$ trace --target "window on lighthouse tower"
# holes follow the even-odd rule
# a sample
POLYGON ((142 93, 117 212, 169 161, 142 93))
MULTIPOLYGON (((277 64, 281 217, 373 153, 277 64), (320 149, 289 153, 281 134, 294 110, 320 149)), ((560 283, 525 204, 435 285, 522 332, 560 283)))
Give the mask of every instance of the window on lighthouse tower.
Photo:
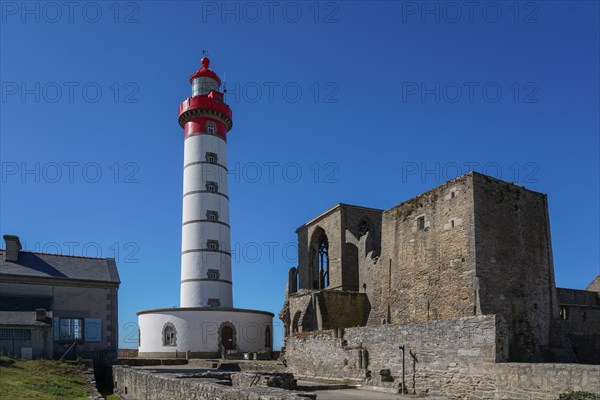
POLYGON ((211 135, 215 135, 216 133, 216 129, 215 124, 211 122, 207 122, 206 127, 206 132, 211 135))
POLYGON ((216 182, 207 182, 206 185, 206 190, 210 192, 217 192, 218 190, 218 186, 216 182))
POLYGON ((211 269, 210 268, 207 272, 208 278, 210 280, 218 280, 220 275, 219 270, 211 269))
POLYGON ((217 153, 207 152, 205 158, 206 158, 206 162, 213 163, 217 163, 218 159, 217 153))
POLYGON ((219 217, 218 212, 216 211, 208 210, 206 214, 207 216, 207 220, 210 221, 218 221, 219 217))

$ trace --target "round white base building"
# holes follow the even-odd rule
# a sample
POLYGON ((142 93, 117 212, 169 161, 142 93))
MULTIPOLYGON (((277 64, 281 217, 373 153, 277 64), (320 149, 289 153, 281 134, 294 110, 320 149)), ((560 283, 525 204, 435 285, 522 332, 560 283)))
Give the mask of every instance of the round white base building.
POLYGON ((178 357, 211 358, 230 353, 272 351, 272 322, 273 314, 268 312, 233 308, 228 184, 227 179, 227 132, 232 128, 232 113, 219 90, 221 83, 219 78, 209 67, 210 61, 205 56, 202 60, 202 67, 191 76, 192 96, 182 102, 179 108, 179 123, 184 130, 184 170, 180 308, 146 310, 138 312, 139 340, 139 357, 178 357))
POLYGON ((236 353, 268 351, 272 351, 272 322, 273 314, 266 312, 251 310, 236 309, 174 308, 142 311, 138 313, 138 321, 140 337, 140 343, 138 356, 148 358, 176 358, 180 357, 195 358, 212 358, 221 357, 224 351, 236 353))

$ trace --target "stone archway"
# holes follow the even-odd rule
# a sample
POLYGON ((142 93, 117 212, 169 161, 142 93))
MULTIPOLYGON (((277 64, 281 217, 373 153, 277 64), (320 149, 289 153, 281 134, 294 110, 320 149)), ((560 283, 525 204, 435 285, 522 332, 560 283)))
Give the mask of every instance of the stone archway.
POLYGON ((291 329, 292 333, 296 333, 300 331, 300 323, 301 311, 297 311, 294 316, 292 323, 291 329))

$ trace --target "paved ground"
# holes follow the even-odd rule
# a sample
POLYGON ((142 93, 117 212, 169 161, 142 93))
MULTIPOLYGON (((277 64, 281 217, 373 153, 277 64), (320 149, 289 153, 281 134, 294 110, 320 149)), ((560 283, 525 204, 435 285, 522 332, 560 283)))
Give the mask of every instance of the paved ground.
MULTIPOLYGON (((320 382, 314 382, 301 380, 297 383, 304 388, 309 389, 313 387, 312 391, 314 391, 317 395, 317 400, 401 400, 407 400, 419 398, 419 396, 409 395, 391 394, 359 389, 338 389, 332 389, 337 385, 320 382), (327 389, 327 386, 332 386, 331 390, 327 389)), ((447 400, 443 397, 436 397, 428 396, 426 400, 447 400)))
POLYGON ((369 391, 354 389, 345 389, 343 390, 332 390, 316 391, 317 395, 317 400, 354 400, 352 399, 361 400, 401 400, 408 397, 403 397, 399 395, 388 394, 369 391))

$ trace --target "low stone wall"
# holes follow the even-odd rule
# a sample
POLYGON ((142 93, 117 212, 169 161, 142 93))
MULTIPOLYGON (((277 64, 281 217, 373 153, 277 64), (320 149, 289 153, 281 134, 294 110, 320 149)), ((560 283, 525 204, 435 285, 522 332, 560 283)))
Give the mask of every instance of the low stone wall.
POLYGON ((584 391, 600 394, 600 365, 564 364, 538 364, 516 363, 498 363, 496 367, 496 399, 502 399, 519 400, 523 399, 546 400, 554 400, 558 399, 559 394, 571 391, 584 391))
POLYGON ((359 382, 365 387, 371 386, 379 390, 401 393, 402 371, 402 353, 398 346, 405 346, 405 378, 407 392, 440 396, 449 399, 467 399, 556 400, 561 393, 576 391, 600 392, 600 365, 567 364, 496 363, 496 342, 502 335, 496 331, 499 324, 495 316, 479 316, 446 321, 434 321, 418 324, 351 328, 347 328, 341 336, 329 331, 299 333, 286 338, 286 349, 285 356, 288 368, 296 377, 312 377, 340 381, 359 382), (417 360, 414 364, 410 351, 414 354, 417 360))
POLYGON ((118 349, 118 358, 133 358, 138 356, 138 350, 136 349, 118 349))
POLYGON ((85 359, 82 362, 84 369, 84 376, 89 388, 89 400, 102 400, 104 399, 100 394, 97 387, 94 369, 94 364, 93 360, 85 359))
POLYGON ((232 386, 239 387, 266 386, 264 387, 276 387, 285 389, 294 390, 297 388, 297 382, 294 378, 293 374, 282 372, 249 371, 245 372, 234 373, 229 376, 232 382, 232 386))
POLYGON ((158 358, 134 358, 120 358, 114 361, 114 365, 144 366, 171 365, 184 365, 189 363, 189 360, 185 359, 180 359, 158 358))
POLYGON ((228 400, 298 400, 315 399, 316 395, 312 393, 300 393, 277 388, 257 386, 247 387, 235 387, 229 386, 232 382, 217 378, 202 378, 198 377, 172 374, 163 374, 137 368, 124 366, 113 366, 114 393, 124 400, 228 400))
POLYGON ((404 374, 407 391, 435 395, 443 395, 449 398, 493 399, 495 390, 494 368, 496 355, 495 316, 478 316, 446 321, 432 321, 418 324, 347 328, 341 338, 335 338, 332 331, 296 334, 286 339, 286 358, 288 369, 297 376, 309 376, 339 379, 362 380, 363 385, 376 387, 398 392, 402 390, 402 353, 398 346, 405 346, 404 374), (411 352, 417 357, 414 364, 411 352))

